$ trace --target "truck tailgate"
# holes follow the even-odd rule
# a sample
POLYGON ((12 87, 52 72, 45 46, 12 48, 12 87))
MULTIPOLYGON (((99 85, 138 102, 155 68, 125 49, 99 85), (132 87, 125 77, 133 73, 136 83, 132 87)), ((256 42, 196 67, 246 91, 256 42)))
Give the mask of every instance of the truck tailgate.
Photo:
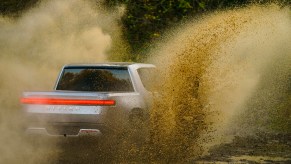
POLYGON ((108 93, 85 92, 73 91, 55 91, 53 92, 24 92, 21 101, 23 105, 23 109, 31 121, 54 122, 64 122, 68 123, 72 122, 87 122, 102 123, 102 115, 104 115, 109 106, 115 106, 115 101, 108 98, 108 93))

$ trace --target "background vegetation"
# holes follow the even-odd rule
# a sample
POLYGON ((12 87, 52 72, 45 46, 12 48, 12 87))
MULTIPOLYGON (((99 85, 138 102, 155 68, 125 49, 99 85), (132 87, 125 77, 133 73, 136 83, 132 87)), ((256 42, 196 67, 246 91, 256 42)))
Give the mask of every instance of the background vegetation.
POLYGON ((20 14, 22 11, 27 9, 31 7, 36 4, 39 0, 0 0, 0 11, 2 15, 15 15, 13 16, 20 14))
MULTIPOLYGON (((134 54, 125 59, 132 61, 140 61, 146 57, 147 52, 151 47, 153 42, 160 39, 165 30, 178 25, 190 17, 194 17, 214 10, 229 8, 233 8, 251 3, 264 3, 273 2, 274 0, 204 0, 104 0, 104 5, 109 8, 113 8, 122 5, 127 5, 126 11, 122 19, 123 33, 123 37, 129 44, 129 54, 134 54)), ((21 12, 37 4, 41 0, 0 0, 0 14, 14 16, 19 16, 21 12)), ((285 5, 287 4, 291 4, 291 0, 275 0, 277 2, 285 5)), ((92 0, 97 2, 99 0, 92 0)))
POLYGON ((207 12, 217 9, 223 9, 221 8, 240 6, 250 2, 247 0, 163 0, 159 1, 155 0, 106 0, 106 5, 111 7, 116 6, 120 4, 125 4, 127 7, 126 13, 123 18, 122 21, 124 29, 124 36, 128 42, 131 47, 131 54, 135 54, 135 56, 131 56, 131 60, 135 61, 142 60, 145 56, 147 54, 147 50, 153 45, 152 42, 159 40, 166 30, 179 24, 191 17, 207 12))

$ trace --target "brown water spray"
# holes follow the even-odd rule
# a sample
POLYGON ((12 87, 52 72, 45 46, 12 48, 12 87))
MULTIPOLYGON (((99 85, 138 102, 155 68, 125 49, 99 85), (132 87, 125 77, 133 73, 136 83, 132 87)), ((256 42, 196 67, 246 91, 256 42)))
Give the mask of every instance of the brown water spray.
MULTIPOLYGON (((225 135, 231 128, 230 122, 235 126, 240 127, 232 120, 237 113, 242 113, 247 102, 256 100, 250 98, 254 93, 261 82, 261 76, 265 74, 269 66, 273 64, 273 61, 280 58, 279 62, 283 60, 290 60, 291 56, 290 46, 291 40, 291 29, 290 10, 287 8, 281 8, 276 5, 269 5, 267 6, 254 6, 228 11, 223 11, 205 16, 201 19, 190 23, 174 32, 176 35, 168 37, 167 42, 160 44, 161 48, 153 52, 151 61, 159 67, 162 79, 159 87, 162 94, 161 98, 157 100, 152 111, 152 147, 156 153, 156 158, 162 158, 168 161, 173 161, 188 160, 204 154, 209 145, 216 144, 224 141, 225 135)), ((277 74, 282 74, 286 78, 288 74, 288 61, 282 66, 283 70, 278 70, 277 74)), ((244 131, 244 128, 238 131, 244 131)))

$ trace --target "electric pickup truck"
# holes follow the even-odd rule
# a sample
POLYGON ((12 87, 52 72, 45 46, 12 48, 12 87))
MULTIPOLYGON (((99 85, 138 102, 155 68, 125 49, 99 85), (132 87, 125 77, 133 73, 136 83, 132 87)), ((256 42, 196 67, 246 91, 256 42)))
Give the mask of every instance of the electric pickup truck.
POLYGON ((31 134, 38 134, 50 136, 71 136, 94 135, 99 135, 114 130, 121 130, 125 127, 135 126, 132 120, 145 118, 152 102, 152 94, 147 87, 145 82, 150 80, 148 76, 155 68, 153 64, 133 63, 102 63, 100 64, 75 64, 65 65, 59 75, 53 91, 45 92, 24 92, 21 101, 26 121, 26 133, 31 134))

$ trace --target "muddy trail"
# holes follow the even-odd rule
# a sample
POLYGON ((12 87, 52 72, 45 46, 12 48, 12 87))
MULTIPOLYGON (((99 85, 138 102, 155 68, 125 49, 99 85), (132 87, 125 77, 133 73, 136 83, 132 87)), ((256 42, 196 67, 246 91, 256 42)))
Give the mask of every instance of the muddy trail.
POLYGON ((52 87, 58 71, 63 64, 86 62, 103 62, 112 59, 122 60, 126 45, 120 38, 120 28, 117 23, 120 17, 118 13, 111 13, 98 8, 93 8, 89 2, 73 1, 58 1, 54 0, 41 3, 36 7, 16 19, 0 18, 0 64, 0 78, 6 80, 0 81, 1 112, 0 119, 0 163, 167 163, 189 163, 222 162, 261 163, 267 162, 291 163, 291 126, 290 97, 291 21, 290 8, 274 4, 262 6, 255 5, 224 11, 209 13, 169 31, 166 37, 149 52, 147 62, 157 65, 157 75, 148 78, 154 79, 149 84, 158 93, 154 99, 148 122, 144 125, 149 131, 144 142, 138 142, 138 133, 134 131, 121 131, 113 135, 108 135, 97 138, 31 138, 24 135, 22 130, 24 122, 20 110, 19 98, 23 90, 48 90, 52 87))
POLYGON ((230 162, 253 163, 291 163, 291 145, 290 140, 291 142, 290 134, 259 134, 255 137, 248 136, 248 137, 235 136, 233 140, 229 143, 220 144, 213 147, 209 150, 209 154, 201 158, 193 161, 198 163, 203 161, 204 162, 212 162, 216 161, 223 162, 230 162))
MULTIPOLYGON (((59 147, 48 153, 52 156, 45 161, 47 163, 167 163, 170 161, 162 157, 154 158, 144 149, 140 151, 137 147, 131 146, 124 147, 125 143, 115 140, 109 140, 105 138, 85 138, 60 138, 53 141, 50 138, 50 142, 56 143, 59 147)), ((211 148, 208 153, 198 158, 189 159, 187 163, 227 163, 231 162, 238 163, 286 163, 286 164, 291 162, 291 151, 290 134, 258 134, 257 137, 246 137, 236 136, 228 143, 222 143, 211 148)), ((33 144, 41 149, 44 145, 43 139, 38 142, 34 142, 33 144)), ((177 159, 176 163, 180 163, 185 159, 177 159)))

